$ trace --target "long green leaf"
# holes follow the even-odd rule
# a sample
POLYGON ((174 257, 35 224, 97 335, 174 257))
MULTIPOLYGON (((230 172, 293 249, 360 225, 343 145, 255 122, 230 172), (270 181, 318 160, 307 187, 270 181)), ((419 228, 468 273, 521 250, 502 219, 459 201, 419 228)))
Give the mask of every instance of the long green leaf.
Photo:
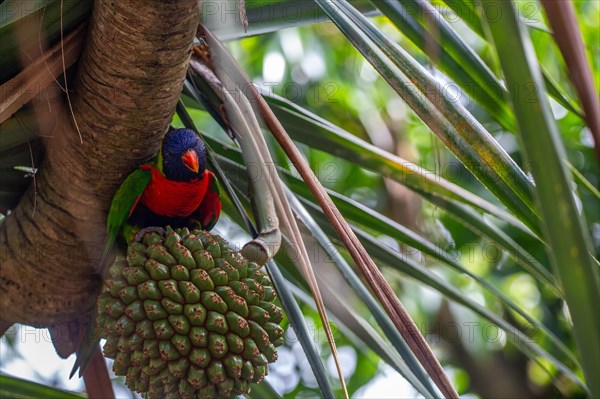
MULTIPOLYGON (((468 270, 463 272, 462 267, 455 261, 452 256, 431 242, 392 220, 349 198, 329 190, 329 194, 345 216, 355 222, 368 227, 382 234, 388 235, 438 260, 447 264, 463 273, 469 274, 468 270)), ((474 224, 473 220, 481 220, 481 216, 468 208, 450 201, 446 203, 451 207, 447 211, 450 215, 465 223, 467 227, 476 233, 491 239, 512 256, 516 263, 521 265, 523 269, 533 276, 559 297, 562 297, 562 293, 554 276, 525 249, 517 244, 504 232, 492 223, 474 224), (487 227, 481 231, 481 226, 487 227)), ((295 192, 310 200, 309 192, 295 179, 289 179, 288 182, 295 192)), ((435 198, 430 201, 436 203, 435 198)), ((535 246, 539 242, 533 242, 535 246)))
MULTIPOLYGON (((402 159, 393 154, 382 150, 360 139, 348 132, 301 107, 281 97, 271 93, 265 98, 294 139, 312 147, 342 158, 382 175, 400 182, 439 207, 448 211, 460 208, 459 204, 470 205, 494 216, 511 227, 523 233, 526 238, 526 245, 519 245, 499 229, 484 222, 478 212, 459 211, 453 215, 460 219, 465 223, 499 244, 527 267, 526 263, 536 262, 525 248, 544 244, 510 214, 481 199, 473 196, 469 193, 437 176, 433 179, 427 180, 433 173, 420 168, 408 161, 402 159)), ((539 267, 535 265, 530 265, 535 269, 539 267)), ((556 283, 550 284, 555 287, 556 283)))
POLYGON ((600 191, 580 172, 570 163, 565 164, 571 172, 576 183, 590 193, 600 202, 600 191))
POLYGON ((600 397, 600 380, 597 375, 600 370, 600 341, 597 336, 600 329, 600 283, 598 269, 592 258, 590 240, 583 217, 577 210, 571 189, 571 176, 562 161, 566 156, 548 101, 544 96, 544 84, 530 40, 519 21, 512 1, 496 0, 484 0, 484 11, 508 86, 511 99, 518 123, 525 156, 533 167, 532 172, 536 182, 537 195, 543 217, 544 229, 551 260, 564 287, 567 302, 574 327, 574 334, 580 353, 587 383, 593 396, 600 397), (515 89, 519 87, 535 87, 534 98, 523 99, 515 89), (500 16, 492 17, 485 12, 490 6, 501 12, 500 16))
MULTIPOLYGON (((487 41, 485 34, 481 25, 480 16, 473 1, 467 0, 443 0, 461 19, 465 23, 478 35, 483 39, 487 41)), ((572 98, 568 97, 566 93, 551 79, 549 74, 542 68, 542 72, 547 91, 561 106, 583 119, 583 114, 581 109, 572 98)), ((516 132, 516 124, 514 120, 514 116, 511 113, 511 126, 503 126, 512 132, 516 132)), ((502 92, 505 97, 509 94, 504 87, 502 87, 502 92)), ((550 33, 546 28, 544 31, 550 33)), ((454 80, 460 84, 458 80, 454 80)))
POLYGON ((553 98, 562 106, 569 111, 580 117, 582 119, 584 119, 584 115, 582 110, 580 106, 572 99, 568 97, 564 90, 558 86, 546 71, 542 65, 540 65, 541 70, 543 75, 544 82, 547 91, 549 95, 553 98))
POLYGON ((373 2, 392 23, 410 40, 424 52, 429 54, 431 61, 454 81, 473 99, 491 114, 504 127, 510 131, 515 131, 515 123, 514 118, 507 105, 504 97, 505 89, 485 64, 470 47, 465 44, 462 40, 443 18, 430 6, 426 5, 421 1, 374 0, 373 2), (427 23, 422 22, 427 15, 427 23))
POLYGON ((428 74, 418 63, 409 61, 411 57, 402 57, 403 52, 397 47, 393 58, 386 56, 386 48, 390 54, 394 49, 393 44, 382 35, 376 36, 377 30, 367 22, 357 25, 356 21, 365 19, 343 0, 315 0, 344 34, 419 117, 471 172, 524 223, 535 233, 539 233, 539 219, 531 197, 531 184, 524 174, 491 136, 468 112, 451 100, 445 91, 439 89, 428 74), (353 17, 348 16, 353 12, 353 17))
POLYGON ((475 10, 473 2, 469 0, 443 0, 446 5, 456 13, 466 25, 470 27, 473 31, 481 37, 484 37, 483 28, 482 28, 479 16, 476 10, 475 10))
POLYGON ((0 375, 0 397, 6 399, 38 399, 42 398, 47 399, 81 399, 83 396, 30 381, 5 375, 0 375))

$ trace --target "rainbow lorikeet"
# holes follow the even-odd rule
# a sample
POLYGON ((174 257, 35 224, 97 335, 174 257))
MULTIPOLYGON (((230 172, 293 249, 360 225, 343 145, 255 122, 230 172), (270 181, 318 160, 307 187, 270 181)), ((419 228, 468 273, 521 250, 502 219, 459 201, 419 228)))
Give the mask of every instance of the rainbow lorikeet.
MULTIPOLYGON (((175 129, 169 131, 164 137, 157 157, 150 162, 140 166, 126 178, 113 197, 107 220, 107 242, 105 247, 103 263, 121 232, 128 244, 133 241, 140 230, 153 227, 163 228, 167 226, 176 227, 200 228, 209 231, 216 223, 221 212, 220 192, 218 182, 214 174, 206 169, 206 149, 202 140, 194 131, 187 129, 175 129)), ((77 359, 72 371, 71 376, 78 368, 84 370, 98 346, 98 340, 85 338, 77 352, 77 359)), ((88 336, 92 331, 88 330, 88 336)))
POLYGON ((216 223, 221 212, 220 192, 217 180, 212 172, 206 170, 206 149, 202 140, 194 131, 187 129, 175 129, 168 132, 163 139, 159 153, 152 162, 142 165, 128 176, 117 191, 112 202, 107 220, 107 251, 112 246, 121 230, 128 243, 133 241, 135 235, 140 229, 151 226, 164 227, 168 225, 174 228, 181 227, 211 229, 216 223))

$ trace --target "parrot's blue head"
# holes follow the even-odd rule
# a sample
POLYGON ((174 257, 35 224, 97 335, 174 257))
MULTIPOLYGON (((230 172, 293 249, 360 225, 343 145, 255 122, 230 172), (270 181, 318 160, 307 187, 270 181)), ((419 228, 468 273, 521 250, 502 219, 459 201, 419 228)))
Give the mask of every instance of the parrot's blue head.
POLYGON ((188 182, 203 177, 206 164, 206 149, 204 144, 200 137, 193 131, 188 129, 176 129, 168 132, 163 139, 161 148, 162 170, 167 179, 180 182, 188 182))

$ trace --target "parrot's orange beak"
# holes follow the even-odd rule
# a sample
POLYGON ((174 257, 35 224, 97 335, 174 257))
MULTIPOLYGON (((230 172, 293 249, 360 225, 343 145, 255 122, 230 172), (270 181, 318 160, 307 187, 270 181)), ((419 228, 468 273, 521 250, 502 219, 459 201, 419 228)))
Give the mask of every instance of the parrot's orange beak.
POLYGON ((199 168, 199 164, 197 155, 195 150, 193 149, 188 149, 181 158, 186 167, 195 173, 198 173, 199 168))

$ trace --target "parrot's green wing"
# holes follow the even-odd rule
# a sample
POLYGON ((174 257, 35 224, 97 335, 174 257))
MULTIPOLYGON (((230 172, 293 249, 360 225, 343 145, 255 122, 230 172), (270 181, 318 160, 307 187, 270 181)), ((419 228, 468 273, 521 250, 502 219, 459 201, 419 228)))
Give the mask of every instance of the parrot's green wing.
POLYGON ((130 174, 121 185, 113 198, 107 219, 107 238, 104 253, 105 260, 118 236, 120 231, 135 208, 144 190, 150 181, 151 177, 150 168, 142 166, 130 174))
MULTIPOLYGON (((107 238, 101 263, 102 265, 102 278, 108 260, 108 256, 117 238, 120 231, 135 208, 144 190, 150 181, 151 175, 150 169, 147 165, 143 165, 130 174, 121 185, 115 194, 113 198, 107 219, 107 238)), ((81 374, 93 356, 96 350, 99 350, 98 339, 96 335, 94 320, 90 325, 86 327, 83 339, 76 353, 77 357, 71 373, 71 378, 79 368, 81 374)), ((92 319, 95 320, 95 313, 92 319)))

